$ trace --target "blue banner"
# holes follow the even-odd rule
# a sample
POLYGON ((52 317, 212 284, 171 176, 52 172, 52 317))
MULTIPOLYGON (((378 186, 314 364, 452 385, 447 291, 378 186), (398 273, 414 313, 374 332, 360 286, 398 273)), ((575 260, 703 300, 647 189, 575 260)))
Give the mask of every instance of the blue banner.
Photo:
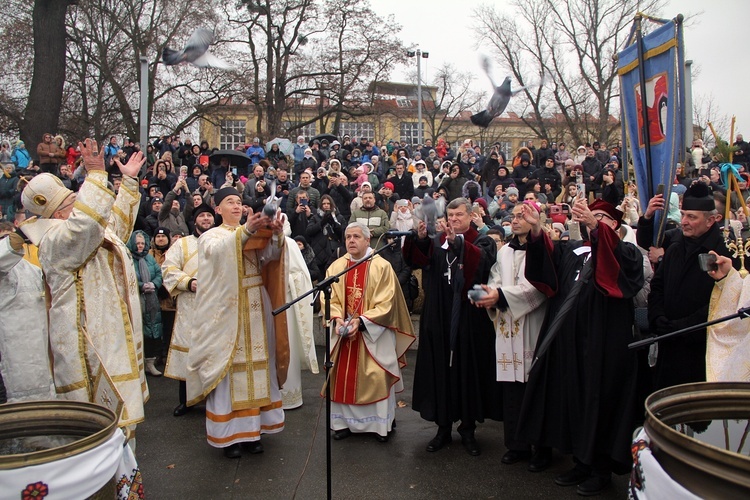
MULTIPOLYGON (((668 207, 672 184, 675 178, 676 165, 684 156, 684 91, 682 85, 682 24, 670 21, 641 39, 643 62, 639 57, 639 47, 637 41, 618 54, 618 74, 620 78, 621 102, 621 116, 625 135, 623 139, 632 160, 641 205, 644 212, 659 183, 664 185, 665 206, 668 207), (646 111, 642 110, 641 77, 645 80, 646 111), (647 165, 646 147, 650 150, 651 164, 647 165), (648 126, 648 138, 646 132, 648 126)), ((655 217, 654 245, 658 246, 666 221, 665 214, 657 213, 655 217)))

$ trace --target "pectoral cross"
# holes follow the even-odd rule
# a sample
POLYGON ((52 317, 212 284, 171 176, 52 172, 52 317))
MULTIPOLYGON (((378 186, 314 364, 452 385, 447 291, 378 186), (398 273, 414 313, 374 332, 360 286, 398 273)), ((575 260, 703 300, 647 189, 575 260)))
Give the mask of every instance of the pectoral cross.
POLYGON ((497 363, 502 365, 502 369, 503 371, 507 371, 507 366, 514 363, 513 362, 513 361, 506 358, 506 354, 504 352, 502 355, 502 359, 498 360, 497 363))
POLYGON ((448 284, 450 285, 451 283, 452 273, 451 268, 452 267, 448 266, 447 270, 444 274, 445 277, 447 277, 448 284))

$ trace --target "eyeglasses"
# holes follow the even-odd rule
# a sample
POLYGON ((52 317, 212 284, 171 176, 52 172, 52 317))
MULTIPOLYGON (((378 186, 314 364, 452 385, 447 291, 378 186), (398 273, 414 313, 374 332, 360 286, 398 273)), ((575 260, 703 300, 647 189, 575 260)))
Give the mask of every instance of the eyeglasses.
POLYGON ((601 221, 605 217, 613 221, 615 221, 616 220, 609 215, 605 213, 597 213, 593 215, 597 221, 601 221))

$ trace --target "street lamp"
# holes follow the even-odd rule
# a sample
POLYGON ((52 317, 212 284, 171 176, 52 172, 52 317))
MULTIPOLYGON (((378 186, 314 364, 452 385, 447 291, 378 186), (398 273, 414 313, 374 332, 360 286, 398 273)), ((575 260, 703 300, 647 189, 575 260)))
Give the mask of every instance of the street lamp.
POLYGON ((407 51, 407 57, 416 57, 418 75, 417 73, 418 87, 417 91, 418 97, 418 142, 421 148, 423 142, 423 136, 422 129, 423 125, 422 118, 422 101, 421 78, 421 58, 429 58, 429 52, 422 52, 420 48, 415 51, 407 51))

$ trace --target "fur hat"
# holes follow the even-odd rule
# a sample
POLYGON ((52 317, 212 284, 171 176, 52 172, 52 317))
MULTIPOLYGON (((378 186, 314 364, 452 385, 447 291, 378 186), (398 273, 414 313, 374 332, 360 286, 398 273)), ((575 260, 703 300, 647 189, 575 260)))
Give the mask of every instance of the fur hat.
POLYGON ((34 214, 43 218, 50 218, 69 195, 74 193, 65 187, 57 176, 49 173, 41 173, 33 178, 25 188, 22 193, 22 201, 24 208, 34 214))
POLYGON ((710 211, 715 210, 715 202, 710 188, 705 184, 701 182, 696 182, 689 187, 683 195, 682 210, 710 211))

